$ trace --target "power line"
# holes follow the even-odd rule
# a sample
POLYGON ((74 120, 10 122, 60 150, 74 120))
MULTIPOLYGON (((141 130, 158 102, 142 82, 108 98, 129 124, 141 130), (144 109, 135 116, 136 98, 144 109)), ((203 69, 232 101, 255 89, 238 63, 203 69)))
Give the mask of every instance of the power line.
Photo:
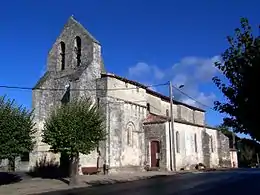
POLYGON ((200 102, 191 96, 184 92, 178 88, 174 86, 173 87, 181 93, 189 98, 199 104, 203 106, 207 107, 211 109, 213 109, 213 108, 207 105, 200 102))
MULTIPOLYGON (((15 86, 4 85, 0 85, 0 88, 10 89, 27 90, 35 90, 52 91, 63 91, 67 89, 63 88, 35 88, 31 87, 15 86)), ((92 88, 70 88, 70 91, 88 91, 105 90, 109 91, 126 90, 131 90, 136 89, 139 87, 137 86, 138 87, 133 87, 129 88, 125 87, 126 88, 114 88, 110 89, 92 88)), ((179 89, 178 87, 174 86, 173 86, 175 89, 179 91, 179 92, 195 102, 216 112, 216 110, 209 106, 203 103, 202 103, 186 93, 179 89)), ((162 86, 169 85, 169 82, 165 82, 167 83, 155 84, 151 85, 147 85, 146 88, 162 86)), ((137 102, 143 102, 141 101, 134 101, 137 102)), ((142 100, 145 101, 147 100, 142 100)))
MULTIPOLYGON (((0 84, 0 88, 12 89, 25 90, 37 90, 58 91, 63 91, 67 89, 63 88, 35 88, 29 87, 17 86, 1 85, 0 84)), ((114 88, 110 89, 92 88, 70 88, 70 91, 88 91, 105 90, 109 91, 124 90, 131 90, 136 89, 139 87, 137 86, 138 87, 126 88, 128 87, 122 88, 114 88)), ((168 85, 168 81, 167 83, 157 84, 145 86, 146 88, 155 87, 161 86, 168 85)))
POLYGON ((210 106, 203 103, 202 103, 186 93, 179 89, 178 87, 174 86, 172 87, 174 88, 179 91, 179 92, 195 102, 203 106, 208 108, 213 111, 218 113, 224 117, 227 117, 225 116, 224 115, 224 114, 219 112, 210 106))

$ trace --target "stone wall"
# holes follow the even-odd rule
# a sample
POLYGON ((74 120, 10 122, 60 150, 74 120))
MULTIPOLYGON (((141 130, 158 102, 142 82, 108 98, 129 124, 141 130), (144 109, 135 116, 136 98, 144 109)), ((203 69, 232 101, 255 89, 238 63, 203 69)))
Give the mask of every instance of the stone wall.
POLYGON ((238 159, 237 150, 235 149, 231 149, 230 152, 231 166, 233 168, 238 168, 238 159))
POLYGON ((229 138, 222 133, 223 132, 217 131, 218 143, 218 149, 219 159, 219 163, 221 167, 230 167, 231 165, 230 149, 229 146, 229 138))
POLYGON ((123 100, 126 102, 131 102, 138 105, 147 107, 146 106, 146 93, 145 89, 141 88, 127 82, 122 81, 118 79, 110 77, 103 78, 107 80, 107 88, 110 89, 114 89, 112 90, 108 90, 107 92, 107 96, 123 100))
MULTIPOLYGON (((21 158, 20 157, 16 157, 15 162, 15 171, 28 171, 29 169, 29 162, 27 161, 21 161, 21 158)), ((8 171, 9 167, 9 163, 8 159, 0 159, 0 170, 3 171, 8 171)))
MULTIPOLYGON (((61 105, 66 91, 65 86, 69 84, 71 89, 70 94, 70 99, 76 98, 83 96, 91 97, 95 102, 97 94, 95 89, 97 85, 96 80, 101 77, 101 73, 104 69, 101 60, 101 48, 97 41, 76 21, 72 18, 70 18, 48 54, 47 67, 47 71, 41 79, 37 83, 33 92, 33 108, 35 111, 35 121, 37 130, 36 135, 36 145, 30 156, 30 167, 34 167, 37 161, 46 155, 49 160, 53 159, 59 162, 59 154, 54 154, 48 153, 50 147, 46 144, 42 142, 41 136, 44 122, 52 110, 61 105), (81 62, 80 66, 76 66, 76 59, 74 47, 75 47, 75 37, 78 36, 81 38, 81 62), (65 69, 61 71, 60 48, 60 43, 62 40, 65 44, 65 69), (60 89, 58 90, 49 90, 50 89, 60 89), (47 88, 48 90, 41 90, 47 88), (72 90, 74 89, 80 89, 78 90, 72 90)), ((81 159, 79 163, 83 166, 96 166, 97 152, 95 151, 88 156, 80 154, 81 159)))
POLYGON ((146 108, 137 104, 126 102, 122 100, 111 97, 107 97, 107 124, 108 136, 107 145, 108 143, 107 153, 108 157, 107 158, 108 164, 112 171, 125 170, 129 171, 131 170, 138 169, 143 166, 144 160, 144 134, 142 126, 142 122, 146 115, 146 108))
MULTIPOLYGON (((203 127, 203 126, 187 124, 188 123, 175 122, 174 125, 175 136, 174 136, 176 156, 176 169, 179 170, 183 168, 186 169, 191 169, 195 168, 195 164, 202 163, 209 167, 219 167, 219 153, 218 146, 219 146, 217 134, 218 133, 216 130, 203 127), (177 137, 177 131, 179 137, 177 137), (212 144, 210 143, 212 138, 212 144), (179 139, 179 141, 176 140, 179 139)), ((229 147, 225 148, 229 150, 229 147)))
MULTIPOLYGON (((147 112, 146 107, 148 102, 150 105, 150 112, 160 115, 166 115, 166 110, 170 111, 170 103, 166 101, 167 97, 164 99, 148 93, 146 89, 137 87, 126 80, 122 80, 110 77, 101 77, 101 73, 105 72, 101 55, 101 46, 79 23, 72 18, 70 18, 48 54, 47 67, 47 71, 41 79, 37 83, 33 92, 33 108, 35 111, 35 121, 37 130, 36 135, 36 145, 30 156, 30 168, 35 165, 36 161, 46 157, 50 160, 59 161, 60 155, 50 153, 48 145, 42 142, 41 136, 44 122, 52 110, 59 106, 64 99, 65 90, 65 86, 70 84, 70 99, 76 98, 84 96, 89 97, 98 102, 105 115, 106 130, 108 135, 106 141, 100 143, 98 149, 101 157, 98 167, 104 163, 108 164, 113 170, 125 168, 138 168, 143 167, 144 161, 150 159, 149 154, 150 148, 147 148, 151 139, 159 139, 161 143, 161 168, 169 168, 168 155, 169 157, 167 131, 168 126, 164 124, 145 125, 143 130, 143 121, 146 117, 147 112), (81 38, 81 63, 78 67, 74 49, 76 36, 81 38), (65 69, 61 70, 60 42, 64 42, 66 46, 65 55, 65 69), (58 90, 40 90, 37 88, 60 89, 58 90)), ((221 135, 217 135, 216 131, 211 129, 203 128, 205 117, 205 112, 175 102, 173 106, 174 118, 180 122, 175 122, 174 129, 179 132, 179 142, 180 152, 176 154, 177 169, 197 163, 204 162, 210 166, 216 166, 218 163, 218 156, 222 156, 222 161, 228 161, 228 155, 220 151, 226 149, 226 139, 221 135), (197 141, 197 149, 195 150, 195 133, 197 141), (211 145, 211 138, 214 140, 211 145), (185 121, 190 123, 185 124, 185 121)), ((90 155, 84 155, 80 154, 80 167, 96 167, 98 158, 98 153, 95 149, 90 155)))
MULTIPOLYGON (((179 105, 173 104, 173 112, 174 118, 179 120, 188 122, 199 125, 204 125, 205 123, 205 112, 198 110, 193 109, 183 105, 179 105)), ((155 96, 151 94, 146 94, 147 103, 151 104, 150 105, 150 112, 155 114, 160 115, 166 116, 167 110, 166 112, 167 109, 170 117, 170 102, 164 100, 159 97, 155 96)))
POLYGON ((174 142, 175 140, 176 161, 176 169, 179 170, 183 168, 186 169, 191 169, 196 166, 195 165, 199 163, 203 163, 203 154, 202 133, 202 128, 197 126, 181 123, 175 122, 174 125, 175 137, 174 142), (178 145, 177 142, 177 133, 178 131, 179 138, 178 145), (195 141, 197 144, 197 146, 195 146, 195 141))
POLYGON ((47 65, 48 71, 53 72, 58 72, 56 73, 62 76, 63 75, 67 75, 67 72, 72 70, 73 69, 77 68, 76 65, 76 58, 74 50, 75 44, 75 39, 78 35, 81 39, 81 64, 83 65, 87 65, 91 63, 92 63, 94 56, 93 57, 94 50, 93 43, 97 42, 84 28, 82 25, 77 22, 74 18, 70 17, 68 21, 65 25, 61 33, 57 38, 49 52, 47 61, 47 65), (60 55, 61 51, 60 50, 60 44, 62 40, 65 44, 65 70, 63 71, 59 71, 61 70, 60 55))
POLYGON ((144 125, 145 139, 146 160, 150 166, 151 162, 150 145, 150 142, 153 140, 159 141, 160 145, 160 161, 159 163, 160 169, 165 170, 167 169, 167 148, 166 141, 167 143, 166 136, 166 125, 165 123, 161 123, 159 124, 148 124, 144 125))
MULTIPOLYGON (((169 114, 170 112, 170 103, 161 99, 161 98, 148 93, 146 95, 147 104, 148 102, 150 105, 150 112, 154 114, 166 116, 166 111, 168 108, 169 114)), ((177 118, 177 105, 173 105, 174 118, 177 118)))

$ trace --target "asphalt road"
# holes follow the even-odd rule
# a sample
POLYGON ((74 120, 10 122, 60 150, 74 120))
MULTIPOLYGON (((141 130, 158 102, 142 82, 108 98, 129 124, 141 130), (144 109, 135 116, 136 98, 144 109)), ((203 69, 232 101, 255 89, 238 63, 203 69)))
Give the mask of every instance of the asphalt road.
POLYGON ((107 195, 111 194, 122 195, 187 195, 233 195, 231 194, 240 195, 249 195, 260 194, 260 171, 256 169, 250 169, 246 170, 242 170, 225 172, 214 172, 195 174, 190 173, 186 174, 177 175, 169 176, 163 176, 156 178, 151 179, 118 184, 98 186, 94 187, 84 188, 64 191, 60 191, 45 193, 40 194, 43 195, 107 195))

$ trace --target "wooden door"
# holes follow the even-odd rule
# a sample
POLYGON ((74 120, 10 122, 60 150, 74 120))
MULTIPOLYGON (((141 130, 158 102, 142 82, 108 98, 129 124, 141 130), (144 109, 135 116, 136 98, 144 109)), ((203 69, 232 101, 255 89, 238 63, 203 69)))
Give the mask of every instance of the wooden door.
POLYGON ((159 167, 159 141, 151 141, 151 147, 150 145, 151 149, 151 167, 159 167))

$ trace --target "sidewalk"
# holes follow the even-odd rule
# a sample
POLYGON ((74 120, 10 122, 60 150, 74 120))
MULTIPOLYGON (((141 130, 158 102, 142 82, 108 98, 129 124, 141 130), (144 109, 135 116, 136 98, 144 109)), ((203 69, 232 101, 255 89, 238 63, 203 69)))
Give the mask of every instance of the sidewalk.
MULTIPOLYGON (((28 180, 24 180, 18 183, 11 184, 0 186, 0 195, 24 195, 33 194, 51 191, 57 190, 68 189, 72 188, 65 183, 69 180, 62 181, 55 179, 49 179, 33 178, 28 180)), ((106 175, 87 175, 79 176, 79 185, 75 187, 85 187, 99 185, 110 184, 124 182, 144 179, 148 179, 153 177, 169 175, 173 175, 177 173, 171 172, 154 172, 141 172, 128 174, 126 173, 122 173, 106 175)))
MULTIPOLYGON (((155 171, 144 172, 124 173, 117 173, 106 175, 85 175, 79 176, 79 185, 75 187, 84 187, 101 185, 119 183, 138 180, 147 179, 155 177, 175 175, 187 173, 199 173, 219 171, 227 171, 231 169, 218 169, 214 170, 204 170, 198 171, 194 170, 186 171, 171 172, 155 171)), ((39 193, 52 191, 66 189, 71 189, 71 187, 66 184, 70 181, 67 179, 62 180, 54 179, 32 178, 28 179, 20 181, 22 182, 5 185, 0 186, 0 195, 22 195, 35 194, 39 193)))

